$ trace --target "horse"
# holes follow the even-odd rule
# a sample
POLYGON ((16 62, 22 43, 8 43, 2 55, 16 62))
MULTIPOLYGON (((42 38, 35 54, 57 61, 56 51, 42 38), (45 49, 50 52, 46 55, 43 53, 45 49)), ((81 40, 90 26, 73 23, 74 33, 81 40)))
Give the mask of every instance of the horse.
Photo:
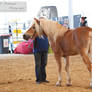
POLYGON ((23 36, 26 40, 26 37, 31 36, 29 37, 35 38, 37 36, 42 37, 42 35, 46 35, 47 36, 50 43, 50 45, 52 49, 57 63, 58 71, 58 79, 56 83, 56 86, 61 86, 62 78, 61 74, 62 66, 62 59, 60 58, 64 57, 66 62, 65 67, 65 68, 67 75, 67 86, 71 86, 72 85, 71 78, 69 71, 69 56, 77 55, 80 54, 90 74, 90 88, 92 88, 92 60, 91 62, 92 58, 92 40, 91 42, 92 38, 92 28, 88 27, 80 27, 73 29, 69 29, 58 23, 58 22, 46 19, 38 19, 34 18, 34 21, 32 25, 25 33, 23 36))

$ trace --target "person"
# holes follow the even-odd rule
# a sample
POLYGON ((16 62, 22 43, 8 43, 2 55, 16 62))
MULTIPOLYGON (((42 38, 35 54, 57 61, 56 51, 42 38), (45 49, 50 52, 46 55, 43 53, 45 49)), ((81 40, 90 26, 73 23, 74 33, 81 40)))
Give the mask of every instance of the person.
POLYGON ((81 17, 80 27, 87 26, 88 26, 88 24, 86 18, 88 17, 81 17))
POLYGON ((9 34, 12 35, 11 26, 10 24, 9 27, 9 34))
POLYGON ((10 48, 9 53, 14 53, 12 41, 12 30, 11 25, 8 26, 9 32, 9 37, 10 35, 9 40, 9 48, 10 46, 9 50, 10 48))
POLYGON ((41 37, 43 38, 38 37, 37 36, 33 42, 33 50, 35 61, 35 69, 36 79, 36 83, 39 84, 43 82, 49 83, 50 82, 46 80, 46 67, 47 63, 48 51, 48 40, 46 36, 41 37))

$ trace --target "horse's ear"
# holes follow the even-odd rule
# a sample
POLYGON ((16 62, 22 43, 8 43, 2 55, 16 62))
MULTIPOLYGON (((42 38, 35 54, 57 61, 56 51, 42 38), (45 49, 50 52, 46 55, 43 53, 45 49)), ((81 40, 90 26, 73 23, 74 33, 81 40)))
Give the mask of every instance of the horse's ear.
POLYGON ((40 25, 40 21, 38 19, 34 18, 34 20, 38 23, 36 24, 40 25))

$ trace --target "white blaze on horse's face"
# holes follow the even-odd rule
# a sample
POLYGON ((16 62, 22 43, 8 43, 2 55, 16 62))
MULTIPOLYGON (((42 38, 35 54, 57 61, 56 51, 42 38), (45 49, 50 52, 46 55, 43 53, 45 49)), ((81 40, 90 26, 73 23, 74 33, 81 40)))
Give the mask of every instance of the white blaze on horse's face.
POLYGON ((34 19, 35 29, 39 36, 40 38, 43 34, 42 29, 40 24, 40 20, 39 20, 35 18, 34 19))

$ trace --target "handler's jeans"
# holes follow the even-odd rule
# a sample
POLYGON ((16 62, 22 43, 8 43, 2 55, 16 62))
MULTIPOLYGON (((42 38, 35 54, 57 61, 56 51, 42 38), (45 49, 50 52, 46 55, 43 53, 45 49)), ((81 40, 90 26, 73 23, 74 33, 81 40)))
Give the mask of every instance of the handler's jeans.
POLYGON ((35 61, 35 68, 36 78, 36 82, 39 82, 47 80, 46 79, 46 72, 47 58, 47 52, 41 52, 37 53, 34 53, 35 61))

